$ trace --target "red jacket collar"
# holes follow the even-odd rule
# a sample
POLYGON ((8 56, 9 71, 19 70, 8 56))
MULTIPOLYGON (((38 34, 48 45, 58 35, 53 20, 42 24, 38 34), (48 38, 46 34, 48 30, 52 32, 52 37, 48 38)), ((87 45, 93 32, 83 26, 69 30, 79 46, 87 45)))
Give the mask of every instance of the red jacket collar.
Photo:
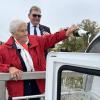
POLYGON ((29 38, 30 48, 35 47, 39 45, 37 40, 37 36, 35 36, 29 35, 28 38, 29 38))
MULTIPOLYGON (((31 35, 28 36, 29 40, 30 48, 35 47, 38 45, 38 40, 37 42, 36 36, 29 36, 31 35)), ((12 48, 12 47, 14 44, 14 40, 12 36, 11 36, 5 44, 7 47, 12 48)))

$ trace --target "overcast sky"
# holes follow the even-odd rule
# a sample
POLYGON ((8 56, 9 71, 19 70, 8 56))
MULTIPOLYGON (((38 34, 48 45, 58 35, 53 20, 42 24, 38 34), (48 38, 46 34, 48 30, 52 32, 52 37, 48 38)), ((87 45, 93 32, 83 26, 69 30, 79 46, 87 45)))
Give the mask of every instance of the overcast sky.
POLYGON ((77 24, 81 22, 83 19, 87 19, 87 18, 93 21, 96 21, 100 26, 100 0, 0 0, 1 1, 0 4, 0 40, 2 41, 6 41, 9 37, 10 36, 9 29, 9 24, 12 20, 17 19, 21 19, 27 22, 29 21, 28 17, 27 16, 29 10, 31 6, 35 5, 39 6, 42 10, 42 14, 41 23, 42 24, 49 26, 51 28, 51 32, 55 32, 60 29, 58 28, 65 27, 69 26, 73 24, 77 24))

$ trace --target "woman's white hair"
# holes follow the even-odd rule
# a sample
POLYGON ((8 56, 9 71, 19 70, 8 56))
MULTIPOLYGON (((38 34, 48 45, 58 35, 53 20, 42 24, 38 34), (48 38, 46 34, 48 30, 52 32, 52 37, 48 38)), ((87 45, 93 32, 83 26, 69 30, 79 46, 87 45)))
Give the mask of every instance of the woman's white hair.
POLYGON ((13 34, 17 31, 21 24, 26 23, 22 20, 16 19, 18 20, 14 20, 10 23, 9 30, 11 34, 13 34))

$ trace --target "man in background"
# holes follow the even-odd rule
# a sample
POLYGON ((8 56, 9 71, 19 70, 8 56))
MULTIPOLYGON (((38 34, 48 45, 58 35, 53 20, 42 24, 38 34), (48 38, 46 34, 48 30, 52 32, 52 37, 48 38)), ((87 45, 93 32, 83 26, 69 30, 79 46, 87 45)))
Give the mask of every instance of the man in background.
MULTIPOLYGON (((44 35, 51 34, 50 29, 49 27, 45 26, 40 24, 41 17, 42 17, 41 13, 41 9, 40 8, 36 6, 32 6, 29 11, 28 18, 29 16, 30 22, 29 21, 27 25, 28 33, 31 35, 35 35, 39 36, 44 35)), ((47 56, 48 50, 46 50, 45 53, 45 58, 47 56)), ((53 45, 53 47, 54 47, 54 46, 53 45)))
POLYGON ((35 35, 40 36, 46 34, 50 34, 51 32, 50 33, 50 28, 46 26, 40 24, 41 17, 42 17, 41 13, 41 9, 40 8, 36 6, 32 6, 29 11, 28 18, 29 16, 30 21, 27 26, 28 32, 30 35, 35 35))

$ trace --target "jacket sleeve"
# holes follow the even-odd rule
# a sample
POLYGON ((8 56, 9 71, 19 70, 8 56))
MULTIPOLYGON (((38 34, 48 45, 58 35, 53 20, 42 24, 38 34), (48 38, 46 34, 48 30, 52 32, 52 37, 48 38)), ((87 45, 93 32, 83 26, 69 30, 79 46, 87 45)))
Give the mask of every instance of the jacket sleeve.
POLYGON ((48 35, 50 34, 46 35, 45 35, 41 37, 43 41, 40 43, 45 43, 43 44, 42 44, 42 48, 44 45, 44 50, 45 50, 53 46, 57 43, 65 39, 66 37, 67 39, 66 32, 64 30, 63 31, 57 32, 53 34, 48 35))
POLYGON ((9 66, 8 64, 4 64, 3 61, 4 63, 3 57, 3 53, 2 55, 3 50, 0 49, 0 72, 8 72, 9 66))

